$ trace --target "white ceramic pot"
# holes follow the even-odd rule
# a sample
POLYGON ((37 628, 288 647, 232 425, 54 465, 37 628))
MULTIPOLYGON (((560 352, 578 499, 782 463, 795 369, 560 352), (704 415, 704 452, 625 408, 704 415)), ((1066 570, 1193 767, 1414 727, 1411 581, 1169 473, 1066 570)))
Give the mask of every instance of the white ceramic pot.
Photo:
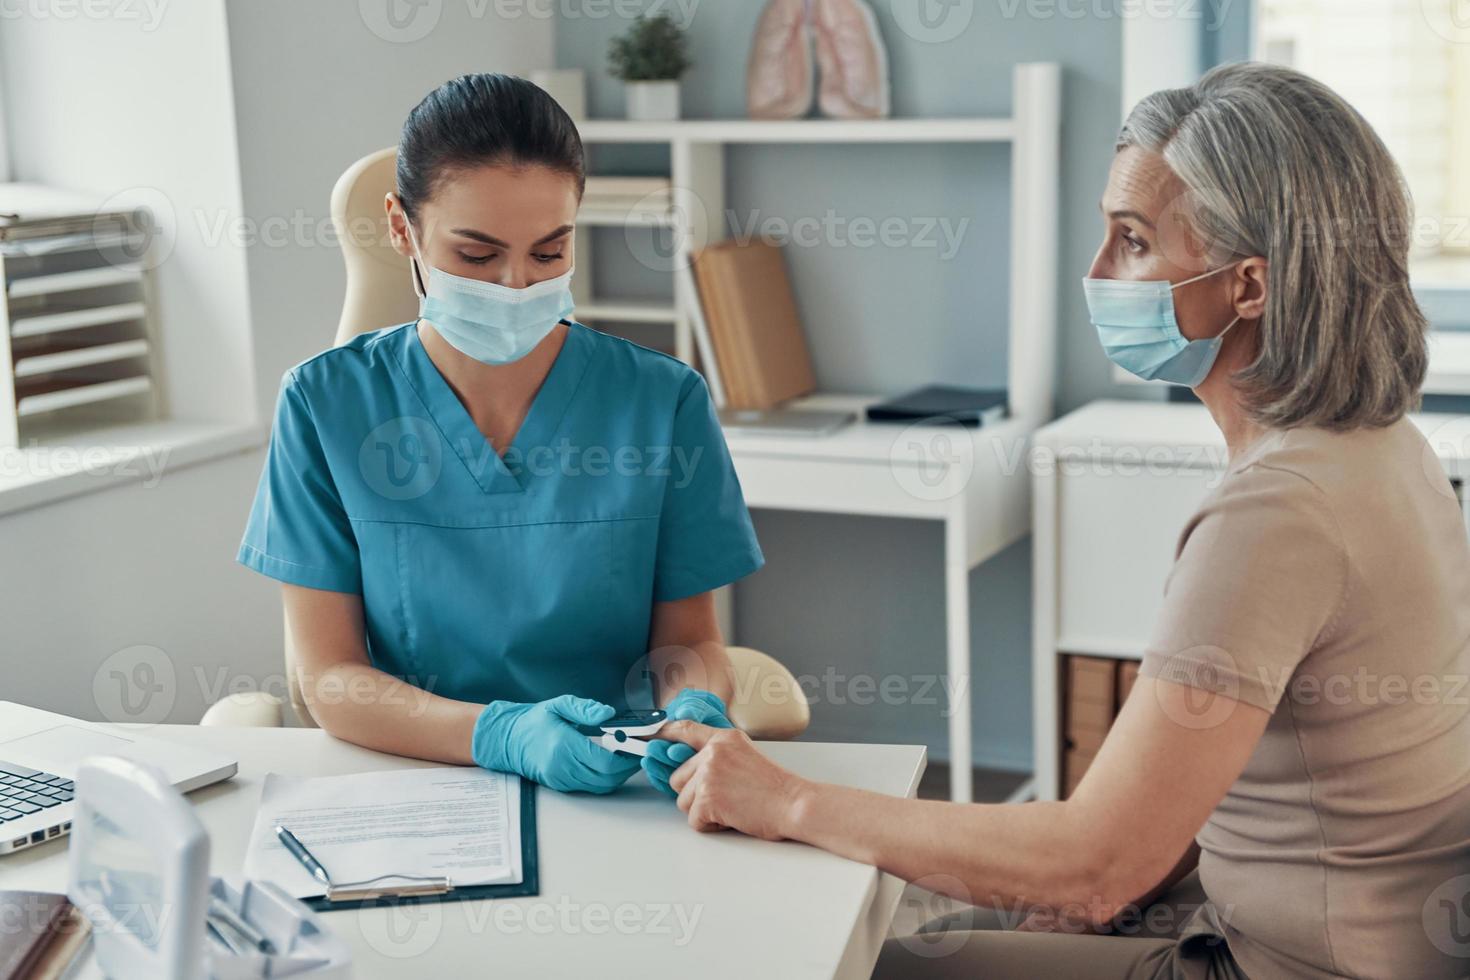
POLYGON ((579 69, 549 69, 531 72, 531 81, 552 95, 574 122, 583 122, 586 118, 585 103, 585 73, 579 69))
POLYGON ((627 119, 637 121, 663 121, 678 120, 680 112, 680 93, 678 80, 661 80, 657 81, 633 81, 625 83, 627 119))

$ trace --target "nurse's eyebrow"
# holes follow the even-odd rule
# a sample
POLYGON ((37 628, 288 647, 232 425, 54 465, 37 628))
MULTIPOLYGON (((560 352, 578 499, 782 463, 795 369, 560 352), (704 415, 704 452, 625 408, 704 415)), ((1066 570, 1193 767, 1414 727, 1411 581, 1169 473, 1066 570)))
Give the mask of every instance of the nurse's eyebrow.
MULTIPOLYGON (((463 228, 453 228, 450 233, 468 238, 493 246, 505 249, 511 249, 509 243, 473 229, 463 228)), ((573 230, 574 226, 566 223, 532 243, 532 247, 542 245, 562 237, 573 230)))
MULTIPOLYGON (((1153 222, 1137 211, 1124 209, 1105 212, 1110 218, 1119 219, 1132 219, 1152 229, 1156 228, 1153 222)), ((1099 202, 1099 209, 1104 210, 1103 202, 1099 202)))

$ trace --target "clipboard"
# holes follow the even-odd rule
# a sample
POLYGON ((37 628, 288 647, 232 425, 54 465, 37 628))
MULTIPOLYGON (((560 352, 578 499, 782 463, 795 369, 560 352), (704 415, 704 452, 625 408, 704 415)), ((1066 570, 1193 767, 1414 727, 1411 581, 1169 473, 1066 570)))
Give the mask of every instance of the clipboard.
POLYGON ((326 895, 301 897, 300 901, 313 911, 324 912, 382 906, 534 896, 539 895, 539 850, 537 833, 536 804, 537 784, 523 778, 520 783, 520 822, 522 881, 516 883, 439 887, 428 891, 421 885, 409 885, 377 891, 370 897, 333 900, 326 895))

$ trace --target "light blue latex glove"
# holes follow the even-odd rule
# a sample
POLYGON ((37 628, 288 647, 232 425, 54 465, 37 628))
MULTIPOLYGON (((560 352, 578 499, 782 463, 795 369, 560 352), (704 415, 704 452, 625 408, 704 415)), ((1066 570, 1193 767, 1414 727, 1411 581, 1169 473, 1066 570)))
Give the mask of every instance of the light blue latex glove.
POLYGON ((612 792, 639 768, 639 759, 615 754, 593 743, 575 727, 580 724, 598 725, 616 715, 614 707, 567 694, 550 700, 531 704, 500 701, 489 703, 478 717, 472 739, 472 754, 476 763, 486 769, 515 773, 552 789, 564 792, 580 791, 601 794, 612 792))
MULTIPOLYGON (((726 715, 726 707, 722 699, 710 692, 686 687, 665 708, 668 720, 690 720, 716 728, 734 728, 726 715)), ((669 784, 675 770, 695 754, 695 750, 686 744, 660 739, 649 740, 648 754, 642 759, 642 766, 651 784, 669 796, 677 798, 677 794, 669 784)))

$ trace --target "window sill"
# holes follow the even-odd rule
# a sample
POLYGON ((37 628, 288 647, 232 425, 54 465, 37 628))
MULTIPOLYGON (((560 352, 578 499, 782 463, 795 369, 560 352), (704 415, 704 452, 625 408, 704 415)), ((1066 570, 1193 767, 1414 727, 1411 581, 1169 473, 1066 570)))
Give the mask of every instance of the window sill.
POLYGON ((44 433, 21 448, 0 448, 0 516, 112 487, 135 483, 154 487, 165 473, 253 449, 265 443, 266 431, 258 426, 239 423, 212 423, 173 420, 112 426, 48 437, 44 433))

